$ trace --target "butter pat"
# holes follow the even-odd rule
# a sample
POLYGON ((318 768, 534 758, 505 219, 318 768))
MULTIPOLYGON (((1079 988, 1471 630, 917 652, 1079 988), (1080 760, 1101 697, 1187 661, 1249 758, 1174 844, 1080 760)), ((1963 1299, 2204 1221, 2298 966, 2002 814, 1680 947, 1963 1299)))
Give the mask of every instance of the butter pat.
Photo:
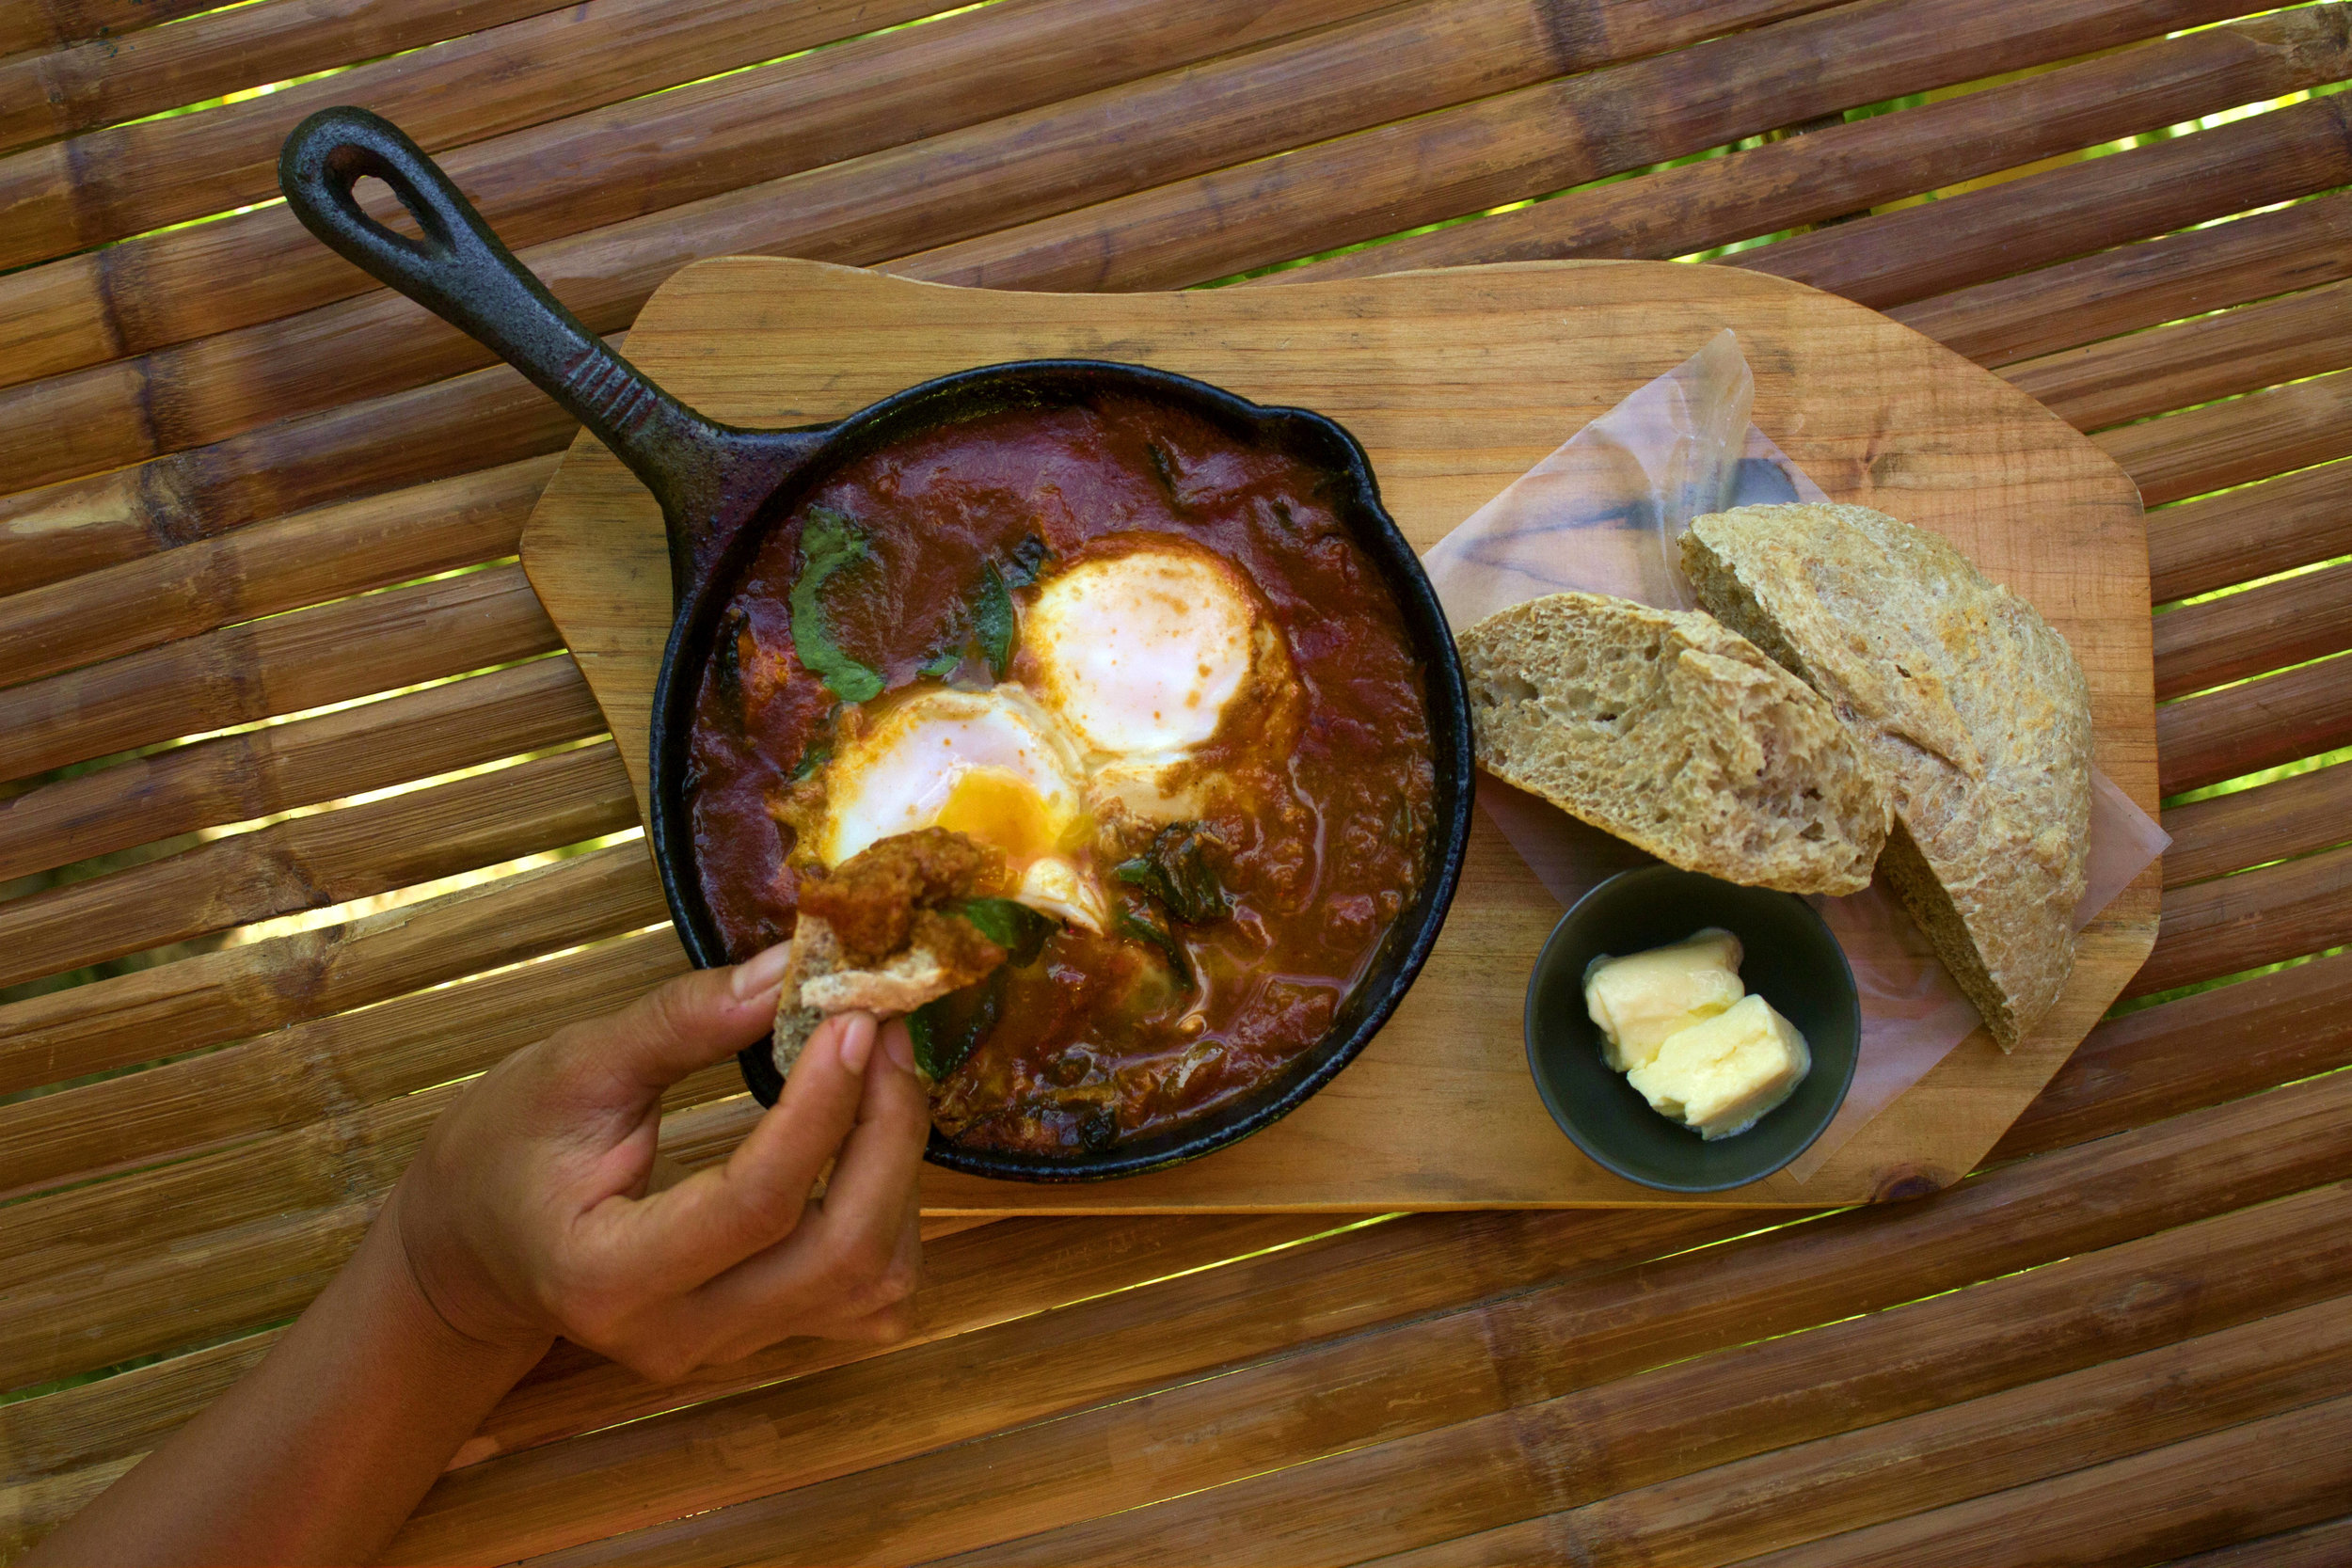
POLYGON ((1588 965, 1583 981, 1587 1012, 1604 1035, 1604 1056, 1612 1069, 1622 1072, 1651 1062, 1669 1036, 1732 1007, 1745 994, 1738 971, 1743 955, 1740 940, 1726 929, 1705 928, 1680 942, 1624 957, 1602 956, 1588 965))
POLYGON ((1810 1071, 1810 1051, 1801 1032, 1760 996, 1751 994, 1724 1011, 1678 1031, 1665 1040, 1648 1063, 1632 1069, 1627 1078, 1659 1113, 1690 1125, 1709 1141, 1738 1134, 1785 1101, 1810 1071))

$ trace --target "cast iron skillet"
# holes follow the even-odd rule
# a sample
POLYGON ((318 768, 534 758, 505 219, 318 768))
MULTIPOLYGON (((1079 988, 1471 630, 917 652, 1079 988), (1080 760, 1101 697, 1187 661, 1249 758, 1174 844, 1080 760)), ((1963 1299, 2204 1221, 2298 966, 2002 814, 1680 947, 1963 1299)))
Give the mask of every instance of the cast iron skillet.
MULTIPOLYGON (((1390 1016, 1431 950, 1457 881, 1470 820, 1472 761, 1466 689, 1450 630, 1417 558, 1382 508, 1367 455, 1341 426, 1310 411, 1257 405, 1201 382, 1144 367, 1089 360, 1032 360, 984 367, 927 381, 829 425, 778 431, 731 427, 706 419, 656 388, 584 326, 512 256, 435 164, 389 121, 353 106, 317 112, 294 130, 279 157, 279 183, 298 219, 329 247, 497 351, 579 419, 648 486, 663 507, 677 608, 656 689, 651 721, 650 841, 670 908, 689 956, 702 968, 730 961, 699 888, 684 784, 693 710, 718 622, 767 534, 844 464, 936 427, 1003 408, 1082 405, 1107 392, 1147 400, 1200 417, 1242 445, 1282 452, 1330 477, 1340 520, 1383 574, 1422 664, 1436 772, 1435 816, 1420 887, 1321 1042, 1282 1075, 1166 1134, 1062 1160, 959 1148, 934 1132, 927 1157, 946 1166, 987 1177, 1057 1181, 1133 1175, 1200 1156, 1271 1124, 1336 1075, 1390 1016), (414 218, 425 238, 410 239, 372 219, 354 199, 354 184, 369 175, 384 181, 414 218)), ((763 1041, 739 1057, 748 1085, 770 1104, 782 1086, 763 1041)))

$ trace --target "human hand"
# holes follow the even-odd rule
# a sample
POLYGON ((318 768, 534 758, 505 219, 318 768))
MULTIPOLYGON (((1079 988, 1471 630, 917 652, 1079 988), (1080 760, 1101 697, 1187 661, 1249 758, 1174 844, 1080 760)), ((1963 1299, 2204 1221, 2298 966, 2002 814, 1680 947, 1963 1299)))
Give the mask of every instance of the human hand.
POLYGON ((387 1207, 421 1291, 457 1332, 492 1344, 541 1341, 558 1333, 661 1382, 707 1364, 738 1360, 788 1335, 884 1339, 899 1337, 919 1259, 916 1178, 930 1116, 904 1024, 853 1012, 829 1019, 810 1040, 783 1095, 724 1164, 653 1191, 662 1089, 756 1040, 772 1023, 783 950, 773 949, 735 969, 699 972, 670 981, 617 1014, 564 1029, 510 1057, 468 1088, 436 1125, 387 1207), (823 1198, 808 1196, 821 1171, 839 1155, 823 1198))

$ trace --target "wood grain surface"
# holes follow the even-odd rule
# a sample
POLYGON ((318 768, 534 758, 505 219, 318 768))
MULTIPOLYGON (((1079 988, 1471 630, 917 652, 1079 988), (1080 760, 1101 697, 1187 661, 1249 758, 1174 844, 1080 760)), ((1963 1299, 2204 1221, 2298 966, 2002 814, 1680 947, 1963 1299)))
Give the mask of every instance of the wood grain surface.
MULTIPOLYGON (((2155 962, 1959 1183, 1893 1163, 1881 1202, 1833 1213, 1674 1209, 931 1218, 910 1340, 893 1348, 797 1339, 664 1386, 563 1344, 488 1417, 388 1556, 425 1561, 1696 1561, 2332 1565, 2352 1554, 2344 1470, 2352 1117, 2351 686, 2352 436, 2341 284, 2352 277, 2352 5, 2324 0, 2249 18, 2231 0, 0 0, 0 254, 26 262, 0 277, 0 969, 72 965, 0 995, 0 1560, 23 1551, 252 1366, 329 1276, 464 1076, 552 1026, 608 1007, 684 967, 642 843, 602 837, 400 888, 483 855, 635 817, 633 761, 511 556, 531 481, 573 440, 573 421, 524 380, 315 243, 268 190, 275 139, 312 106, 358 102, 406 125, 568 306, 620 342, 660 281, 694 260, 755 252, 1019 289, 1173 289, 1275 268, 1213 298, 1149 304, 1159 328, 1341 279, 1439 264, 1710 254, 1722 299, 1776 274, 1868 304, 2044 398, 2144 489, 2161 767, 2172 833, 2155 962), (128 940, 245 921, 95 964, 128 940)), ((1310 366, 1292 330, 1169 346, 1238 388, 1299 388, 1385 443, 1384 480, 1413 529, 1445 527, 1665 356, 1561 385, 1565 310, 1509 315, 1524 342, 1439 341, 1401 400, 1328 384, 1400 340, 1394 301, 1372 295, 1310 366), (1550 387, 1544 418, 1510 413, 1502 386, 1550 387)), ((743 373, 743 418, 825 417, 982 352, 957 309, 932 304, 890 325, 889 360, 830 386, 743 373)), ((1478 917, 1456 924, 1445 961, 1505 969, 1549 914, 1507 851, 1481 838, 1478 917)), ((1772 404, 1794 364, 1760 361, 1768 429, 1901 515, 1915 502, 1882 430, 1788 432, 1772 404)), ((687 1165, 723 1156, 758 1114, 723 1065, 668 1096, 660 1146, 687 1165)), ((1151 345, 1125 302, 1009 297, 1032 340, 1142 356, 1151 345)), ((2024 1093, 1968 1047, 1932 1083, 1980 1148, 2024 1093)), ((1465 973, 1415 992, 1413 1018, 1509 1026, 1465 973)), ((1806 372, 1835 387, 1931 358, 1910 346, 1806 372)), ((1448 1060, 1408 1090, 1450 1096, 1477 1078, 1448 1060)), ((2100 588, 2041 578, 2044 608, 2100 588)))
MULTIPOLYGON (((2064 422, 1976 367, 1867 309, 1779 279, 1645 263, 1533 263, 1257 290, 1122 296, 999 293, 925 285, 808 262, 737 257, 690 267, 659 290, 632 329, 629 354, 651 375, 714 417, 750 424, 799 424, 834 418, 929 376, 977 364, 1055 355, 1129 359, 1200 376, 1263 403, 1311 406, 1342 420, 1369 449, 1391 511, 1416 547, 1425 548, 1576 429, 1730 325, 1738 330, 1757 379, 1756 420, 1835 496, 1878 505, 1951 538, 1986 570, 2033 601, 2073 642, 2091 681, 2099 765, 2153 812, 2154 760, 2145 547, 2131 482, 2064 422)), ((1443 939, 1397 1016, 1341 1078, 1268 1132, 1177 1169, 1116 1183, 1057 1188, 927 1172, 925 1206, 932 1212, 1061 1212, 1648 1203, 1661 1196, 1606 1174, 1579 1154, 1545 1115, 1525 1069, 1519 1020, 1525 978, 1559 909, 1483 817, 1443 939)), ((1785 1173, 1717 1201, 1801 1205, 1862 1201, 1891 1189, 1940 1185, 1968 1169, 2007 1128, 2138 967, 2154 938, 2158 879, 2153 867, 2083 935, 2074 975, 2049 1019, 2010 1056, 1979 1032, 1804 1182, 1785 1173)), ((598 443, 580 437, 523 534, 524 567, 602 705, 643 803, 647 703, 671 613, 660 520, 651 498, 598 443)))

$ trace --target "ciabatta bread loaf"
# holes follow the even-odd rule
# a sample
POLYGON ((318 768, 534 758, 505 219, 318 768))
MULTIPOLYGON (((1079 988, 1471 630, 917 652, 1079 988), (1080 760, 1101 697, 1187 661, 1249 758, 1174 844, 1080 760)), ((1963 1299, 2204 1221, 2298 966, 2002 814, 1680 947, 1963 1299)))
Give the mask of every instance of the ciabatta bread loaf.
POLYGON ((2070 646, 2029 604, 1987 578, 1944 540, 1873 510, 1845 504, 1749 506, 1696 519, 1681 542, 1682 566, 1706 607, 1823 693, 1865 746, 1892 791, 1898 821, 1883 861, 1891 883, 2004 1049, 2011 1047, 2048 1011, 2072 970, 2072 911, 2084 894, 2092 744, 2087 680, 2070 646))
POLYGON ((1529 601, 1491 615, 1459 635, 1479 763, 1498 777, 1678 866, 1740 883, 1804 893, 1851 893, 1867 886, 1890 824, 1888 799, 1855 741, 1818 695, 1746 641, 1703 613, 1667 611, 1604 595, 1567 592, 1529 601))

